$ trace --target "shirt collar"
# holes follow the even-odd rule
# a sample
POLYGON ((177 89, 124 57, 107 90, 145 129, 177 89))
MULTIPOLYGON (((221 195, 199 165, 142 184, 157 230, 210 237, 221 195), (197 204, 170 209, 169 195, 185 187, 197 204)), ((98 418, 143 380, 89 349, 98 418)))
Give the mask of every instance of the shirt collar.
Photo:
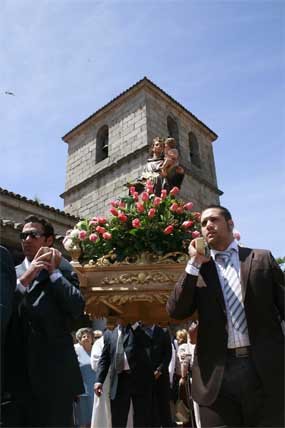
POLYGON ((31 263, 27 258, 28 257, 25 257, 24 262, 26 269, 28 269, 30 267, 31 263))
MULTIPOLYGON (((235 239, 233 239, 233 240, 230 244, 224 251, 228 251, 233 250, 238 253, 238 245, 235 239)), ((221 251, 213 249, 210 250, 211 257, 215 260, 215 256, 219 253, 221 253, 221 251)))

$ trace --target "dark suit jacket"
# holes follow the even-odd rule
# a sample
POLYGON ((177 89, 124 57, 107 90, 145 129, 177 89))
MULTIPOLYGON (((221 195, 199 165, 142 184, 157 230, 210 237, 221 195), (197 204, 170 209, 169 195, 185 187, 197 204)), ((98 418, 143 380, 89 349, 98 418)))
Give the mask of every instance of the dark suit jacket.
MULTIPOLYGON (((152 386, 153 378, 153 372, 150 359, 149 357, 150 339, 139 325, 134 331, 132 327, 128 326, 124 338, 124 348, 131 371, 131 375, 134 380, 135 393, 147 393, 152 386)), ((103 384, 110 366, 110 397, 113 401, 116 397, 118 382, 118 375, 115 368, 115 358, 118 335, 118 326, 111 332, 107 332, 104 336, 104 347, 98 365, 96 373, 96 381, 103 384)))
MULTIPOLYGON (((273 401, 283 402, 284 392, 284 338, 280 323, 284 318, 284 275, 270 253, 264 250, 256 250, 240 247, 239 252, 242 290, 250 340, 252 357, 267 396, 271 395, 273 401)), ((200 404, 209 405, 215 401, 221 385, 226 358, 228 337, 226 312, 224 299, 215 264, 213 260, 201 266, 199 278, 183 273, 176 285, 167 303, 167 310, 171 317, 178 319, 183 319, 193 314, 198 309, 199 325, 197 343, 192 371, 193 375, 193 398, 200 404), (204 285, 207 287, 198 287, 204 285)))
POLYGON ((12 313, 13 299, 16 286, 16 274, 13 262, 11 257, 8 251, 5 247, 0 246, 0 310, 1 320, 0 318, 1 326, 1 343, 4 342, 7 327, 10 317, 12 313))
POLYGON ((169 333, 164 331, 161 327, 155 325, 152 336, 151 347, 151 353, 150 353, 153 369, 153 371, 158 370, 162 373, 167 375, 169 377, 168 367, 170 363, 172 352, 171 339, 169 333))
POLYGON ((4 360, 6 353, 5 340, 7 327, 12 313, 13 302, 14 294, 16 286, 16 274, 12 259, 7 249, 1 246, 0 247, 0 308, 1 320, 0 318, 1 338, 0 342, 1 344, 1 394, 4 393, 5 384, 4 379, 4 360))
MULTIPOLYGON (((72 321, 81 316, 84 306, 84 300, 80 293, 78 280, 69 263, 63 259, 59 267, 63 275, 54 282, 51 282, 47 271, 42 271, 34 282, 38 282, 36 286, 30 293, 21 294, 18 290, 15 294, 16 301, 10 327, 10 343, 9 350, 10 364, 8 368, 10 375, 8 388, 19 399, 23 398, 22 394, 31 388, 32 393, 44 400, 50 400, 53 396, 53 391, 69 397, 82 393, 84 389, 78 363, 70 333, 72 321)), ((25 263, 15 267, 19 278, 25 270, 25 263)))

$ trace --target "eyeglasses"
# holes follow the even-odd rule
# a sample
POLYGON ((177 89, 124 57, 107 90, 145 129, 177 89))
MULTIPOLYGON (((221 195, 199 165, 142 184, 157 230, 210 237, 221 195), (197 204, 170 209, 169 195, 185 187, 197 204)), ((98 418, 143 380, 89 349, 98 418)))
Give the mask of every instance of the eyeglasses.
POLYGON ((29 236, 34 239, 37 239, 43 236, 45 236, 45 234, 40 232, 34 231, 29 231, 27 232, 21 232, 20 235, 20 239, 22 240, 26 240, 28 236, 29 236))

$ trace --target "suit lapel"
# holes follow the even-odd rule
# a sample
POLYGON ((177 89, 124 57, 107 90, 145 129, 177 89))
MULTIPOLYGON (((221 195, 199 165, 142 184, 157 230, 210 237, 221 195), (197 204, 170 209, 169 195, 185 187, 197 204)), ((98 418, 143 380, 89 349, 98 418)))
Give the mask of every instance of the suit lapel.
POLYGON ((220 305, 224 313, 226 309, 224 298, 221 285, 220 282, 215 263, 212 258, 211 258, 210 262, 202 266, 201 271, 201 276, 203 277, 204 281, 207 285, 209 287, 213 290, 214 294, 220 305))
POLYGON ((240 270, 240 277, 242 292, 243 302, 245 299, 249 275, 253 256, 253 252, 251 249, 243 247, 239 247, 240 270))

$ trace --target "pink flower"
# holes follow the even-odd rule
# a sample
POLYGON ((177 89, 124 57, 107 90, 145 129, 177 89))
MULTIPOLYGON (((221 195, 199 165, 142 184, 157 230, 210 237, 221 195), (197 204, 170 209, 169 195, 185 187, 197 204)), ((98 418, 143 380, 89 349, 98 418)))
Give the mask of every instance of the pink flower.
POLYGON ((96 226, 98 223, 98 221, 93 219, 89 221, 89 226, 93 226, 91 225, 96 226))
POLYGON ((141 223, 139 219, 137 218, 135 218, 132 222, 132 226, 135 228, 139 228, 141 227, 141 223))
POLYGON ((171 234, 173 232, 174 228, 172 225, 167 226, 164 230, 163 233, 167 235, 171 234))
POLYGON ((145 209, 144 208, 143 204, 142 204, 139 202, 138 202, 134 205, 136 205, 136 209, 138 213, 143 213, 145 209))
POLYGON ((83 241, 84 240, 87 238, 87 232, 85 230, 81 230, 79 233, 78 238, 83 241))
POLYGON ((104 227, 98 226, 97 225, 96 230, 97 232, 101 234, 105 233, 106 231, 106 229, 104 227))
POLYGON ((97 224, 98 222, 98 216, 97 218, 96 216, 92 218, 90 222, 91 223, 92 221, 92 224, 97 224))
POLYGON ((194 215, 195 219, 198 221, 200 221, 201 217, 201 214, 198 212, 197 211, 194 215))
POLYGON ((233 234, 234 238, 238 241, 240 241, 241 237, 240 233, 238 231, 234 231, 233 234))
POLYGON ((153 204, 155 207, 159 206, 162 200, 160 197, 155 197, 153 203, 153 204))
POLYGON ((154 187, 152 182, 151 180, 147 180, 145 187, 146 187, 148 193, 153 193, 153 191, 154 187))
POLYGON ((118 206, 120 208, 125 208, 126 205, 125 202, 121 201, 119 201, 118 206))
POLYGON ((193 203, 191 202, 189 202, 184 205, 184 209, 188 211, 192 210, 193 206, 193 203))
POLYGON ((185 209, 181 206, 178 206, 176 210, 176 213, 179 214, 183 214, 184 210, 185 209))
POLYGON ((130 194, 133 195, 136 191, 136 190, 135 186, 131 186, 129 189, 130 194))
POLYGON ((148 216, 149 218, 153 218, 156 212, 155 208, 150 208, 150 210, 148 212, 148 216))
POLYGON ((98 223, 102 225, 103 224, 105 224, 107 220, 106 219, 105 217, 99 217, 98 219, 98 223))
POLYGON ((117 217, 118 215, 118 210, 114 207, 113 206, 110 210, 110 211, 112 215, 117 217))
POLYGON ((122 222, 127 222, 128 218, 124 213, 119 213, 118 215, 118 219, 122 222))
POLYGON ((92 233, 91 235, 90 233, 89 239, 90 241, 95 242, 96 242, 97 238, 98 240, 98 235, 96 233, 92 233))
POLYGON ((165 189, 164 188, 161 192, 161 198, 164 200, 167 196, 167 190, 165 189))
POLYGON ((192 227, 194 223, 195 222, 188 220, 190 221, 185 221, 182 223, 182 227, 187 229, 188 228, 192 227))
POLYGON ((141 197, 142 201, 146 202, 147 201, 149 200, 149 194, 146 192, 142 192, 141 197))
POLYGON ((176 186, 172 188, 169 193, 170 193, 171 196, 174 196, 179 193, 180 190, 179 187, 176 186))
POLYGON ((108 232, 104 232, 102 236, 103 236, 103 239, 108 240, 112 239, 112 234, 108 232))
POLYGON ((194 239, 200 237, 200 232, 198 231, 193 231, 192 234, 192 238, 194 239))
POLYGON ((132 195, 133 198, 136 202, 138 199, 138 192, 133 192, 132 195))
POLYGON ((171 212, 175 213, 178 207, 178 204, 177 203, 173 203, 170 207, 171 208, 169 208, 171 212))

